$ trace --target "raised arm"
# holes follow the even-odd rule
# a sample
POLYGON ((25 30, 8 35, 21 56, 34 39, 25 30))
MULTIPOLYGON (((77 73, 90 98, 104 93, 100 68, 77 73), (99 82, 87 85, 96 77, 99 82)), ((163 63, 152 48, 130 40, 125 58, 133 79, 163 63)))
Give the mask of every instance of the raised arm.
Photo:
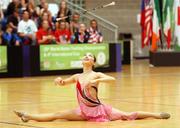
POLYGON ((78 74, 74 74, 76 75, 73 75, 70 77, 63 80, 61 77, 56 78, 54 82, 55 82, 55 85, 65 86, 66 85, 76 82, 76 81, 78 74))

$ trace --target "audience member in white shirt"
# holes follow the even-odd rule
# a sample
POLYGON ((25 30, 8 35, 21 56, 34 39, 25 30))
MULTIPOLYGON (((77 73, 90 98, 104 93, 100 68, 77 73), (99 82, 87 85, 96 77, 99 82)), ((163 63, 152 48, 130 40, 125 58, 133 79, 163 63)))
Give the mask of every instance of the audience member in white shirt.
POLYGON ((23 12, 23 19, 19 22, 18 27, 18 31, 19 35, 21 38, 23 43, 26 44, 30 44, 34 45, 36 44, 35 33, 37 32, 37 28, 35 23, 34 21, 30 19, 29 14, 30 13, 26 10, 24 11, 23 12))

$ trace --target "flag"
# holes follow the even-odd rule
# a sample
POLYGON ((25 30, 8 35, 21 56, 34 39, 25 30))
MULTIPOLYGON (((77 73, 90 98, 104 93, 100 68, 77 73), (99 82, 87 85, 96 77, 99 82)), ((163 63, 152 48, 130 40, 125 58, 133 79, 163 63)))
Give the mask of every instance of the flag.
POLYGON ((180 48, 180 0, 174 0, 174 4, 173 9, 175 17, 175 24, 174 22, 175 26, 174 35, 177 42, 177 44, 180 48))
POLYGON ((179 0, 178 11, 178 16, 177 14, 178 18, 177 16, 178 20, 178 24, 180 27, 180 2, 179 0))
POLYGON ((152 40, 151 51, 156 51, 157 49, 157 44, 160 40, 160 36, 161 30, 160 26, 161 22, 161 13, 159 0, 153 0, 153 19, 152 34, 152 40))
POLYGON ((171 23, 173 19, 172 18, 172 8, 174 1, 175 0, 164 0, 163 5, 163 29, 164 33, 167 43, 167 48, 170 48, 171 43, 172 39, 172 34, 171 36, 172 32, 172 25, 171 23))
POLYGON ((151 0, 142 0, 141 11, 141 27, 142 31, 141 36, 142 48, 143 48, 147 45, 149 45, 150 40, 151 42, 152 32, 152 20, 153 10, 151 0))

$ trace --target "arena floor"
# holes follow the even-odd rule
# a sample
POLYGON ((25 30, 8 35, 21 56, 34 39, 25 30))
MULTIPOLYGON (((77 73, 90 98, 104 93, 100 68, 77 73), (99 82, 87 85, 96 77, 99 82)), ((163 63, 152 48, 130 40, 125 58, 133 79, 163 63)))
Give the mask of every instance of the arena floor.
MULTIPOLYGON (((105 103, 109 104, 116 108, 120 109, 124 111, 139 111, 162 112, 166 112, 170 113, 172 117, 170 119, 166 120, 151 119, 131 121, 117 121, 104 123, 84 122, 79 121, 75 122, 58 120, 53 122, 37 122, 31 121, 27 123, 22 123, 20 119, 13 113, 13 110, 21 110, 26 112, 35 113, 47 113, 61 111, 68 109, 76 108, 77 106, 75 86, 59 87, 54 85, 53 81, 56 76, 23 78, 0 79, 0 128, 179 128, 180 124, 179 120, 180 118, 180 67, 173 67, 169 68, 165 67, 157 68, 150 68, 148 62, 149 61, 139 60, 141 61, 136 61, 130 66, 124 66, 122 73, 107 73, 117 78, 116 85, 108 85, 102 84, 99 89, 99 96, 101 100, 105 103)), ((68 76, 62 76, 64 78, 68 76)))

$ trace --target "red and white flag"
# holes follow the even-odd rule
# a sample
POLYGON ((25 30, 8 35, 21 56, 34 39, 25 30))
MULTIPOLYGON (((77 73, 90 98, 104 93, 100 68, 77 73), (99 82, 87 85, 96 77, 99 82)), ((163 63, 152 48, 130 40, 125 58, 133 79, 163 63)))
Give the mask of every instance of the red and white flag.
POLYGON ((151 0, 142 0, 141 13, 141 25, 142 31, 141 35, 142 41, 142 48, 144 48, 147 44, 148 46, 151 40, 152 34, 152 27, 153 23, 152 25, 153 10, 152 4, 151 0))
POLYGON ((180 46, 180 0, 174 0, 174 7, 173 7, 175 18, 175 26, 174 35, 177 40, 177 45, 180 46))

